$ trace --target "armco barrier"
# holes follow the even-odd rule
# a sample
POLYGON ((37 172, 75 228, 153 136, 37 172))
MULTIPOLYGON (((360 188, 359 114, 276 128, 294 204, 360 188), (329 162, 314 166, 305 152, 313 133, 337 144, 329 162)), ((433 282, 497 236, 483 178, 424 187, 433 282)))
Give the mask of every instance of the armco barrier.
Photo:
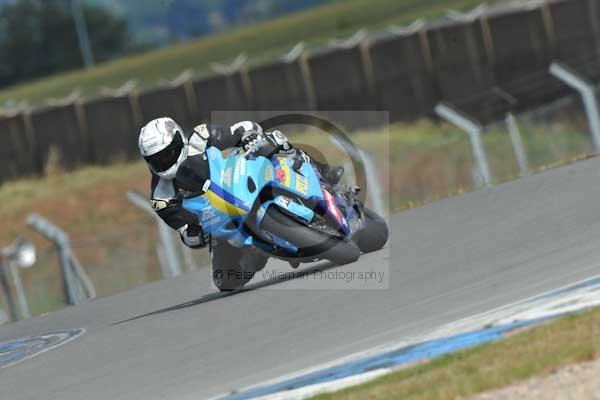
POLYGON ((357 46, 352 48, 332 49, 325 50, 311 55, 308 60, 316 96, 317 108, 323 110, 372 110, 376 108, 369 89, 360 48, 357 46))
POLYGON ((0 170, 0 183, 12 179, 22 176, 28 176, 37 174, 34 155, 32 145, 26 126, 23 114, 8 116, 0 118, 0 137, 2 144, 0 147, 0 160, 2 160, 2 167, 0 170))
POLYGON ((199 118, 187 98, 184 85, 175 87, 165 87, 153 90, 140 94, 137 99, 140 109, 142 117, 142 123, 144 124, 151 119, 169 116, 173 118, 185 129, 191 129, 199 118))
POLYGON ((89 145, 84 127, 81 123, 78 105, 74 103, 69 105, 39 109, 32 112, 30 117, 33 130, 35 155, 36 159, 36 168, 41 171, 46 164, 51 150, 55 149, 59 152, 60 165, 68 170, 78 166, 89 164, 93 162, 89 149, 89 145))
POLYGON ((446 23, 431 27, 427 32, 429 46, 431 50, 434 78, 439 97, 449 101, 467 97, 475 93, 481 92, 492 85, 492 75, 489 67, 480 21, 472 21, 463 23, 446 23))
POLYGON ((439 99, 436 96, 433 85, 433 78, 431 73, 430 56, 427 43, 422 43, 427 37, 421 33, 417 32, 409 35, 387 37, 373 42, 369 48, 372 65, 377 106, 381 110, 389 110, 391 121, 406 120, 417 118, 430 112, 439 99))
POLYGON ((109 97, 98 99, 85 103, 83 108, 93 161, 102 164, 117 160, 133 159, 138 157, 137 140, 139 129, 139 124, 136 120, 135 111, 132 106, 131 97, 109 97))

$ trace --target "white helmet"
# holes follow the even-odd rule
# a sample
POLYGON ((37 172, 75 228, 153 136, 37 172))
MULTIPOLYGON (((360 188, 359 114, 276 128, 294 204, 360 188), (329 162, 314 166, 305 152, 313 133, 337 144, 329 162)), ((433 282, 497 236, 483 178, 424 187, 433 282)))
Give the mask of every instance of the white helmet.
POLYGON ((165 117, 152 120, 141 129, 138 144, 140 152, 153 172, 162 178, 169 179, 173 179, 175 176, 179 167, 187 157, 188 150, 187 141, 180 126, 171 118, 165 117))

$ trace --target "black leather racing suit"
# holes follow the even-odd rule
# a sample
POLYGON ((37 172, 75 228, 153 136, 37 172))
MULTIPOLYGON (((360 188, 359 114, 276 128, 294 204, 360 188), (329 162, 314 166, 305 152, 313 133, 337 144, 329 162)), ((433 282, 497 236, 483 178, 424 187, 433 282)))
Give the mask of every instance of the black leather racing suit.
POLYGON ((177 176, 173 179, 164 179, 153 173, 151 183, 151 202, 154 209, 160 217, 172 228, 179 231, 185 244, 191 247, 202 247, 206 243, 198 237, 202 232, 197 215, 183 208, 182 203, 183 199, 193 193, 201 194, 204 184, 210 177, 209 165, 204 150, 211 145, 222 150, 240 145, 242 137, 248 130, 255 127, 249 122, 235 125, 231 128, 216 126, 198 125, 188 137, 187 151, 188 156, 178 169, 177 176))

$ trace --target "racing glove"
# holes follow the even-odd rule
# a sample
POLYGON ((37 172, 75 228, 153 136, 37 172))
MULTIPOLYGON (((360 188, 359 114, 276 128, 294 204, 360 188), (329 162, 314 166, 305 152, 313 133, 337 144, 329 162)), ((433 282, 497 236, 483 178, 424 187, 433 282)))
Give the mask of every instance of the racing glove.
POLYGON ((256 131, 249 131, 245 133, 244 133, 241 139, 241 145, 244 150, 247 151, 250 149, 255 148, 261 138, 259 133, 256 131))
POLYGON ((231 132, 233 136, 237 136, 239 142, 239 146, 243 148, 246 152, 247 151, 256 145, 261 138, 263 134, 263 130, 261 126, 257 123, 252 121, 243 121, 235 124, 231 126, 231 132))
POLYGON ((184 244, 189 247, 195 249, 206 247, 210 239, 208 234, 204 232, 203 228, 198 224, 186 224, 178 230, 180 234, 181 239, 184 244))

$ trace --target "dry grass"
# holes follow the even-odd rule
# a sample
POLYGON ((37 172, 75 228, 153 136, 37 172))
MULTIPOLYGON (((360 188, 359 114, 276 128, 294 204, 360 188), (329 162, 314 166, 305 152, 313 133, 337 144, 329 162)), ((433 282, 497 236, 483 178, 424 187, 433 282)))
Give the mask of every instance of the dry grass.
POLYGON ((458 398, 505 386, 541 374, 549 374, 564 366, 569 364, 594 360, 600 355, 600 309, 578 315, 566 317, 556 321, 515 335, 499 342, 482 346, 434 359, 427 363, 391 374, 364 385, 332 394, 317 396, 317 400, 392 399, 437 400, 458 398))
MULTIPOLYGON (((143 162, 116 164, 109 167, 87 167, 73 172, 61 173, 51 167, 52 173, 45 178, 29 179, 6 183, 0 187, 0 195, 3 200, 0 209, 0 245, 6 245, 20 235, 24 235, 35 242, 39 255, 36 267, 21 272, 31 309, 34 315, 64 307, 64 298, 56 252, 48 241, 28 228, 25 222, 28 215, 33 212, 43 215, 64 229, 74 241, 75 251, 93 279, 99 294, 104 295, 115 293, 158 278, 154 250, 147 233, 140 230, 152 225, 152 218, 129 203, 125 196, 128 189, 147 191, 149 187, 148 172, 143 162)), ((4 296, 0 296, 0 305, 4 300, 4 296)))
POLYGON ((6 183, 0 187, 0 196, 3 200, 0 209, 0 244, 14 239, 17 234, 25 232, 25 219, 29 213, 36 212, 46 216, 64 228, 71 234, 76 237, 106 232, 123 225, 139 222, 143 215, 132 206, 125 197, 126 191, 132 189, 146 191, 150 188, 147 169, 142 162, 112 165, 108 167, 87 167, 73 172, 51 175, 45 178, 27 179, 6 183))

